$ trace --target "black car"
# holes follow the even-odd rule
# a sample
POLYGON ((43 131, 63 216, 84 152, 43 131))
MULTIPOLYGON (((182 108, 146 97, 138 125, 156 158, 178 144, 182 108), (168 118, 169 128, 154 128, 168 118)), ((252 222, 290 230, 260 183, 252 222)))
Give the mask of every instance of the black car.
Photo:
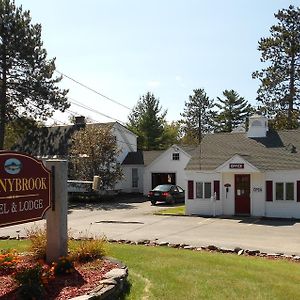
POLYGON ((178 202, 184 202, 185 200, 185 193, 183 189, 179 186, 170 184, 164 184, 156 186, 152 191, 151 189, 148 194, 148 198, 154 206, 157 202, 164 202, 172 204, 178 202))

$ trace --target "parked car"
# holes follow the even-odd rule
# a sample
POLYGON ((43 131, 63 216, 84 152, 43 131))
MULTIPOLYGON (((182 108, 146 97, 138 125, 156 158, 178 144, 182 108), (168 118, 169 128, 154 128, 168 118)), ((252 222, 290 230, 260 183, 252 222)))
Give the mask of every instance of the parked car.
POLYGON ((153 190, 149 191, 148 195, 148 199, 151 201, 152 205, 155 205, 157 201, 158 202, 164 202, 172 204, 178 202, 184 202, 185 200, 185 192, 180 186, 169 184, 163 184, 155 187, 153 190))

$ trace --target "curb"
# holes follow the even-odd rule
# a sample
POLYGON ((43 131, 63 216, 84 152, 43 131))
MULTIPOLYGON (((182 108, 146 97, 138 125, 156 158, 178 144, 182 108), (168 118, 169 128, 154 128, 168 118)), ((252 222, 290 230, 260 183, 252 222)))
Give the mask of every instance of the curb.
POLYGON ((108 242, 113 243, 123 244, 138 245, 157 247, 159 246, 179 249, 197 251, 202 251, 215 252, 233 254, 240 256, 253 256, 270 259, 283 259, 295 262, 300 262, 300 256, 296 255, 287 255, 283 253, 270 253, 262 252, 256 249, 243 249, 239 247, 235 247, 234 249, 220 247, 212 245, 197 247, 191 245, 185 244, 179 244, 170 243, 166 241, 160 242, 148 240, 143 240, 133 241, 121 239, 120 240, 110 239, 109 238, 108 242))

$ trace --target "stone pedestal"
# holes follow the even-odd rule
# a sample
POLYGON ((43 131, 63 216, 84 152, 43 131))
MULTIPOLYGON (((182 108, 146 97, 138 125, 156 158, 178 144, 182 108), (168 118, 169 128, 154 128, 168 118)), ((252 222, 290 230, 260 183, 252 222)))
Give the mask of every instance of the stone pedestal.
POLYGON ((66 160, 46 160, 46 167, 50 170, 54 171, 54 176, 55 180, 54 185, 54 202, 51 208, 47 211, 46 215, 47 225, 47 235, 46 258, 47 262, 52 262, 57 261, 59 257, 66 256, 68 252, 68 233, 67 221, 68 205, 67 182, 68 165, 66 160))

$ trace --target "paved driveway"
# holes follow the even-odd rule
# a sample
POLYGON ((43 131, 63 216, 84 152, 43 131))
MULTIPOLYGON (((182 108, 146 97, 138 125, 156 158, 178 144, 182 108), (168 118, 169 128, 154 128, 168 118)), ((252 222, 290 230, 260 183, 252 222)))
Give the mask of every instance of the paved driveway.
MULTIPOLYGON (((212 244, 221 247, 229 248, 240 247, 246 249, 250 249, 264 251, 270 253, 280 253, 300 255, 300 223, 292 220, 263 220, 255 218, 211 218, 192 216, 162 216, 152 215, 156 211, 170 206, 164 205, 152 206, 147 202, 143 202, 143 198, 135 198, 117 202, 69 206, 68 225, 73 236, 90 235, 104 235, 110 239, 122 239, 136 241, 143 239, 156 240, 160 242, 183 243, 195 246, 207 246, 212 244)), ((31 227, 31 223, 3 228, 0 228, 0 236, 10 235, 15 236, 19 234, 24 236, 26 228, 31 227)), ((41 221, 36 224, 41 224, 45 221, 41 221)))

